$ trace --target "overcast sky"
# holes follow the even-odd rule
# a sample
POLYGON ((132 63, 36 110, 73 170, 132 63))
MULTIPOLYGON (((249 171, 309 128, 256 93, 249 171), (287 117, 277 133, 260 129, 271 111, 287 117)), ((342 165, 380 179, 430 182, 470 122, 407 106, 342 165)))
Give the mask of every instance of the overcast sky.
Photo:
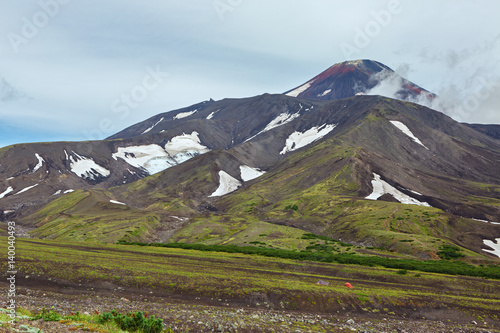
POLYGON ((187 1, 155 0, 144 1, 116 0, 28 0, 18 1, 0 0, 0 146, 21 142, 94 139, 107 137, 124 128, 156 114, 211 99, 252 96, 264 93, 281 93, 303 83, 335 63, 355 59, 370 59, 382 62, 415 83, 441 96, 445 112, 457 120, 474 123, 500 123, 500 26, 499 21, 500 1, 494 0, 345 1, 327 0, 191 0, 187 1))

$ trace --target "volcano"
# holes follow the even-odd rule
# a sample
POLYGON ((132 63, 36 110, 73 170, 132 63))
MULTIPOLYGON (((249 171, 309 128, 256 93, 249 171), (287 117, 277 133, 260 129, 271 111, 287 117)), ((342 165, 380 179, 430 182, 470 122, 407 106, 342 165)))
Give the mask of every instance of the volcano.
POLYGON ((123 130, 105 140, 86 142, 65 142, 20 144, 0 149, 0 215, 4 221, 13 220, 32 229, 32 237, 103 242, 133 241, 156 242, 201 242, 207 244, 267 244, 288 248, 305 232, 343 240, 361 246, 382 247, 420 258, 433 258, 443 243, 470 250, 478 259, 497 258, 496 252, 487 249, 500 235, 500 230, 496 224, 500 222, 500 141, 493 134, 496 130, 480 131, 485 127, 462 124, 439 112, 412 101, 435 98, 434 94, 403 78, 382 63, 368 60, 357 60, 336 64, 300 86, 281 94, 268 94, 238 99, 211 100, 157 115, 123 130), (389 83, 396 87, 397 99, 371 94, 389 83))
POLYGON ((387 97, 394 97, 398 99, 413 102, 420 101, 424 102, 431 101, 436 95, 413 83, 402 77, 387 66, 379 62, 365 59, 337 63, 300 86, 286 92, 285 95, 316 100, 330 100, 347 98, 359 94, 369 94, 374 88, 381 87, 385 84, 389 84, 395 86, 393 96, 387 97))

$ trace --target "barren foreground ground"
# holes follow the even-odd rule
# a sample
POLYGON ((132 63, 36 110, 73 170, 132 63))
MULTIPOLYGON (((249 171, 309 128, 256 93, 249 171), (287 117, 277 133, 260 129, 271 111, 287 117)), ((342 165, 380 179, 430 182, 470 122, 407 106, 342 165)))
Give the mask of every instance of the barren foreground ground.
MULTIPOLYGON (((37 285, 29 287, 19 287, 17 298, 17 305, 35 313, 43 309, 51 309, 65 315, 77 312, 86 313, 107 312, 115 309, 122 313, 141 311, 160 318, 176 332, 311 332, 500 332, 494 323, 474 320, 467 323, 453 311, 445 311, 439 310, 428 312, 422 309, 404 316, 382 313, 372 313, 352 311, 340 311, 335 314, 325 314, 300 311, 272 310, 233 304, 223 299, 179 299, 156 296, 154 292, 141 293, 137 290, 114 290, 94 288, 94 290, 72 289, 57 290, 54 286, 37 285)), ((46 333, 55 332, 87 332, 76 326, 55 322, 21 320, 16 327, 26 325, 41 329, 46 333)), ((0 332, 12 332, 12 329, 0 328, 0 332)), ((2 290, 8 286, 2 283, 2 290)))
MULTIPOLYGON (((500 282, 494 279, 440 274, 341 264, 291 260, 233 253, 207 252, 190 250, 80 243, 76 244, 27 239, 17 241, 16 305, 37 314, 44 309, 67 315, 78 312, 93 314, 116 310, 121 313, 140 311, 163 319, 165 324, 175 332, 420 332, 500 332, 500 282), (315 284, 319 279, 329 282, 328 287, 315 284), (350 282, 355 288, 345 288, 344 282, 350 282)), ((24 319, 16 326, 25 325, 41 329, 45 332, 85 332, 90 328, 54 322, 32 321, 24 319)), ((8 295, 1 293, 1 307, 5 307, 8 295)), ((15 332, 13 328, 2 327, 0 332, 15 332)), ((6 280, 2 279, 0 289, 7 290, 6 280)))

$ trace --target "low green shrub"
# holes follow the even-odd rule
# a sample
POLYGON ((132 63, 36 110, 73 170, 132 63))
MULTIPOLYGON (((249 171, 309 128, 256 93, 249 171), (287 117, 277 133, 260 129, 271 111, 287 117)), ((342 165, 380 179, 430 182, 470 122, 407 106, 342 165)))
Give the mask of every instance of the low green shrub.
POLYGON ((441 259, 449 260, 452 259, 457 259, 466 256, 460 251, 462 251, 459 247, 450 245, 441 245, 440 249, 437 253, 441 259))
POLYGON ((119 313, 115 310, 112 311, 107 313, 100 314, 98 318, 98 323, 103 324, 112 321, 114 321, 118 327, 122 330, 130 332, 157 333, 161 333, 163 330, 163 319, 156 319, 153 315, 149 318, 145 317, 143 313, 139 311, 135 313, 128 313, 125 315, 119 313))
POLYGON ((305 260, 323 262, 335 262, 341 264, 351 264, 367 266, 381 266, 387 268, 399 269, 455 275, 472 276, 496 279, 500 279, 500 266, 493 265, 481 267, 472 265, 459 261, 437 260, 426 260, 402 259, 388 258, 376 256, 363 256, 352 254, 335 254, 328 252, 294 251, 251 246, 223 245, 211 245, 179 243, 135 243, 119 242, 119 244, 126 245, 152 246, 159 247, 175 248, 204 251, 208 251, 232 253, 238 253, 297 260, 305 260))
POLYGON ((63 317, 58 313, 52 310, 48 311, 45 309, 42 310, 42 311, 36 314, 31 318, 29 319, 33 320, 37 320, 42 319, 45 321, 58 321, 62 319, 63 317))
POLYGON ((310 251, 314 250, 318 252, 330 252, 330 254, 333 250, 334 249, 330 246, 323 244, 316 244, 308 246, 307 245, 306 250, 309 251, 310 251))
POLYGON ((298 206, 294 204, 295 205, 289 205, 285 207, 285 210, 291 210, 298 211, 299 206, 298 208, 298 206))

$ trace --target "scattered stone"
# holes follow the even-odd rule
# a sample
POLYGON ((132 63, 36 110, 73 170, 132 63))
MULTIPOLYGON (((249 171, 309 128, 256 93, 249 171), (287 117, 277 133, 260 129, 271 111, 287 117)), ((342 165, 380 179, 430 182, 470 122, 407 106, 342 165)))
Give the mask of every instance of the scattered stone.
MULTIPOLYGON (((63 294, 52 292, 31 289, 27 290, 20 287, 18 292, 16 304, 31 311, 36 311, 44 308, 48 309, 54 306, 56 311, 64 315, 68 315, 77 311, 89 313, 95 310, 99 313, 108 312, 114 309, 122 313, 129 312, 142 311, 163 319, 167 326, 172 328, 176 332, 201 332, 249 333, 260 332, 266 333, 319 332, 360 332, 373 333, 377 332, 422 333, 436 332, 443 333, 483 333, 488 332, 475 321, 466 327, 448 322, 428 320, 404 320, 400 317, 379 317, 375 320, 371 312, 367 317, 362 313, 347 312, 336 314, 321 314, 298 311, 268 310, 253 308, 228 307, 201 305, 202 303, 191 303, 180 300, 167 300, 153 296, 149 297, 148 301, 133 292, 127 294, 128 299, 120 295, 100 294, 99 296, 85 293, 63 294)), ((58 333, 69 332, 68 327, 58 323, 53 324, 29 322, 31 326, 44 324, 43 333, 58 333), (59 325, 52 330, 48 329, 49 325, 59 325)), ((4 332, 0 327, 0 333, 4 332)))

